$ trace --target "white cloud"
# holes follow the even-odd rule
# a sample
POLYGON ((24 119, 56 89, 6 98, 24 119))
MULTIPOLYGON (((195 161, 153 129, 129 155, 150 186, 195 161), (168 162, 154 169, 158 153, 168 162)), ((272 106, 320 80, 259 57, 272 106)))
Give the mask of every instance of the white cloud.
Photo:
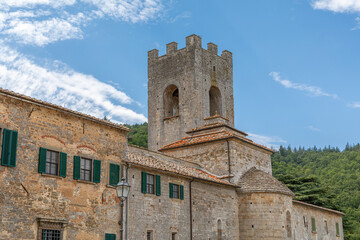
POLYGON ((70 69, 60 69, 54 65, 53 69, 48 69, 38 65, 22 54, 12 49, 0 42, 0 87, 63 106, 74 110, 79 111, 101 118, 106 116, 116 122, 124 122, 128 123, 143 122, 147 120, 145 116, 137 113, 119 104, 129 104, 135 102, 123 92, 118 90, 112 86, 98 80, 92 76, 76 72, 70 69))
POLYGON ((287 141, 277 136, 266 136, 252 133, 248 133, 248 137, 257 143, 268 147, 273 149, 278 150, 280 147, 280 145, 288 143, 287 142, 287 141))
POLYGON ((360 108, 360 102, 354 102, 347 104, 348 107, 353 108, 360 108))
POLYGON ((312 7, 315 9, 326 10, 335 12, 340 13, 359 13, 360 11, 360 0, 313 0, 312 3, 312 7))
POLYGON ((309 126, 306 127, 306 128, 312 131, 316 132, 320 132, 320 129, 315 127, 311 125, 309 126))
POLYGON ((338 96, 336 94, 332 94, 324 92, 320 87, 312 86, 311 86, 304 84, 294 83, 288 80, 284 79, 281 78, 279 73, 277 72, 271 72, 269 75, 277 82, 279 83, 285 87, 307 92, 309 95, 314 96, 322 96, 331 97, 335 99, 338 99, 338 96))
POLYGON ((160 0, 15 0, 0 0, 0 35, 5 36, 7 41, 16 41, 21 43, 42 46, 53 42, 71 39, 81 39, 83 36, 83 28, 90 22, 96 19, 108 17, 134 23, 141 22, 145 22, 158 16, 163 8, 163 6, 160 0))

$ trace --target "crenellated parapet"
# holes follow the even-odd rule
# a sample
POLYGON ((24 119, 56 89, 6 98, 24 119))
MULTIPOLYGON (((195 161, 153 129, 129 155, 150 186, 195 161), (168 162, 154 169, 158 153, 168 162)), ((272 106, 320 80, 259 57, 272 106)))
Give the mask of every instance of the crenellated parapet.
POLYGON ((187 37, 186 38, 186 44, 185 48, 179 49, 178 48, 178 43, 176 42, 172 42, 167 44, 166 47, 166 54, 161 56, 159 56, 159 50, 155 49, 148 51, 148 58, 149 60, 153 60, 164 57, 174 55, 179 52, 185 51, 189 51, 197 49, 201 49, 210 53, 214 55, 216 55, 223 58, 232 64, 232 54, 231 52, 227 50, 223 50, 221 54, 222 55, 218 55, 218 45, 214 44, 215 43, 209 42, 207 45, 207 49, 203 48, 202 45, 202 40, 200 36, 194 34, 187 37))

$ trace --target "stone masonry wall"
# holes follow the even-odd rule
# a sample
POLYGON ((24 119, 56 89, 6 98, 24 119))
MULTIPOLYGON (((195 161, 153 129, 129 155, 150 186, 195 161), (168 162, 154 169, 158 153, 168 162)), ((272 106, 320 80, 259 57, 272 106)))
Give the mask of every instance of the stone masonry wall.
POLYGON ((287 211, 291 212, 292 204, 292 198, 286 195, 271 193, 253 193, 249 194, 239 194, 239 225, 240 239, 245 240, 252 240, 259 239, 263 240, 288 239, 293 239, 291 238, 287 238, 286 227, 286 213, 287 211))
POLYGON ((193 208, 193 240, 217 240, 219 232, 219 221, 220 223, 220 228, 222 236, 221 240, 232 240, 239 239, 238 205, 236 193, 234 188, 198 182, 192 182, 193 208))
POLYGON ((230 120, 230 126, 234 126, 232 60, 232 54, 225 50, 219 57, 216 44, 209 43, 207 50, 202 48, 201 37, 192 35, 186 38, 186 47, 178 51, 176 42, 167 44, 167 54, 159 57, 156 49, 149 51, 148 56, 148 94, 149 150, 157 150, 164 145, 171 143, 185 136, 186 131, 204 124, 204 118, 210 117, 209 91, 211 86, 217 87, 221 91, 222 115, 230 120), (165 118, 164 107, 164 95, 165 89, 170 85, 175 85, 179 91, 179 115, 169 118, 165 118))
POLYGON ((119 205, 114 188, 107 187, 109 176, 109 163, 116 163, 120 164, 126 155, 126 134, 124 130, 114 128, 58 111, 0 95, 0 127, 18 131, 17 163, 15 167, 8 167, 0 166, 0 239, 7 240, 15 240, 37 239, 38 222, 36 218, 51 218, 68 222, 64 231, 64 239, 89 240, 104 239, 106 233, 116 233, 119 237, 119 205), (39 147, 51 149, 67 153, 67 174, 66 178, 46 175, 38 173, 39 147), (101 160, 101 182, 95 184, 73 180, 73 155, 86 156, 95 159, 101 160))
POLYGON ((207 142, 202 144, 189 146, 178 148, 163 150, 165 154, 197 163, 204 167, 208 171, 220 176, 229 176, 228 144, 229 141, 230 157, 230 171, 233 176, 230 181, 233 183, 238 183, 239 179, 245 172, 254 167, 271 174, 272 173, 271 162, 271 153, 269 152, 242 142, 239 140, 229 139, 228 142, 225 140, 211 142, 207 142))
POLYGON ((293 206, 293 216, 294 228, 293 230, 294 240, 343 240, 344 238, 343 231, 342 216, 337 214, 312 207, 306 206, 300 204, 294 203, 293 206), (316 232, 312 232, 312 222, 311 218, 315 219, 316 228, 316 232), (336 234, 336 222, 339 226, 340 235, 338 237, 336 234))

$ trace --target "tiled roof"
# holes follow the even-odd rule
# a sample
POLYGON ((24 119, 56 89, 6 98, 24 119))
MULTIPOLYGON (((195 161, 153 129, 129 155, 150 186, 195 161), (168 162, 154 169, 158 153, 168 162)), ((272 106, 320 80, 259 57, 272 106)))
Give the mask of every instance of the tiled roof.
POLYGON ((231 127, 223 123, 217 122, 216 123, 212 123, 204 125, 200 127, 194 128, 187 131, 186 133, 191 133, 199 131, 204 130, 215 128, 222 127, 226 127, 230 129, 238 132, 246 136, 248 135, 248 134, 242 131, 231 127))
POLYGON ((153 169, 163 171, 180 175, 187 177, 195 178, 218 183, 234 186, 236 186, 204 170, 199 167, 198 168, 190 166, 187 162, 184 162, 180 159, 173 158, 159 153, 153 153, 149 151, 130 146, 129 149, 126 162, 132 164, 142 167, 152 168, 153 169))
POLYGON ((263 171, 259 170, 254 167, 255 168, 252 168, 248 171, 241 177, 238 186, 240 187, 238 192, 247 193, 262 192, 279 193, 292 196, 293 197, 295 196, 293 192, 284 184, 279 181, 270 174, 263 171))
POLYGON ((331 212, 336 214, 344 216, 345 214, 339 211, 334 210, 318 206, 311 204, 296 200, 293 200, 293 203, 296 204, 297 204, 310 207, 318 209, 325 211, 331 212))
POLYGON ((0 89, 0 94, 14 98, 20 99, 20 100, 43 106, 67 113, 79 117, 84 118, 88 120, 96 122, 113 127, 121 129, 126 131, 130 131, 130 129, 120 124, 118 124, 89 115, 80 112, 74 111, 64 107, 47 102, 27 96, 22 94, 16 93, 12 91, 1 88, 0 89))
POLYGON ((235 134, 225 130, 221 130, 221 131, 206 133, 193 136, 187 136, 178 141, 168 144, 164 146, 159 149, 160 151, 170 149, 199 144, 214 141, 221 140, 231 138, 236 138, 240 140, 259 147, 268 151, 273 152, 273 150, 262 145, 254 143, 253 141, 247 138, 236 135, 235 134))

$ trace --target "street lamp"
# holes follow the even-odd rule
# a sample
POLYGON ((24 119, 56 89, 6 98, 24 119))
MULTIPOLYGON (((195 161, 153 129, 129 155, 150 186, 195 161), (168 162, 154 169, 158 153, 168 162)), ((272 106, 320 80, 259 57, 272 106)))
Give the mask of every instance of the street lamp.
POLYGON ((124 201, 128 196, 128 194, 130 189, 130 185, 126 182, 125 178, 122 178, 121 182, 118 183, 116 187, 117 196, 120 200, 121 204, 121 210, 120 227, 121 225, 120 232, 120 240, 123 240, 123 211, 124 201))

